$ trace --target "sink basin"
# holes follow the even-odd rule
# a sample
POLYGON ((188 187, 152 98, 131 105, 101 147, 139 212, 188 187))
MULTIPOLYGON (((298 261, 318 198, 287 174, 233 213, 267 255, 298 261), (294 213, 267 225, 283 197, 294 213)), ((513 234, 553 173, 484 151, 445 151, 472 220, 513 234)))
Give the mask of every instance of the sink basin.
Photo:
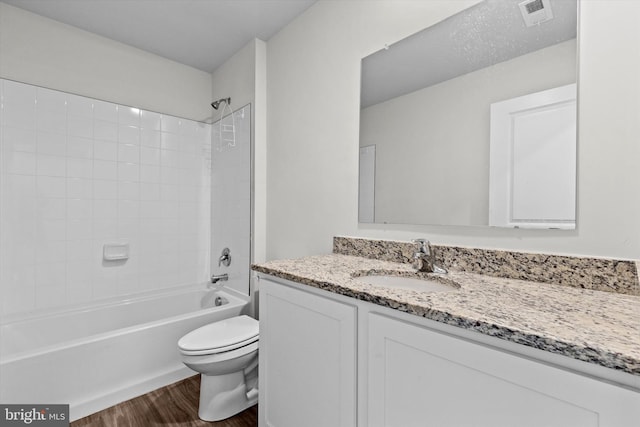
POLYGON ((388 275, 374 275, 370 276, 365 276, 357 277, 356 280, 376 287, 380 287, 411 290, 423 292, 444 292, 457 290, 456 285, 449 285, 436 280, 388 275))

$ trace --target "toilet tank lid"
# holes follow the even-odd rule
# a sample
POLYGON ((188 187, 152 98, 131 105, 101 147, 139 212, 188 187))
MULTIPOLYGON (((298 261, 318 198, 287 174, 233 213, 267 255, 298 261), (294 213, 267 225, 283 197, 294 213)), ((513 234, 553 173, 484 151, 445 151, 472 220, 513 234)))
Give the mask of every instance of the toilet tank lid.
POLYGON ((249 316, 244 315, 218 321, 198 328, 182 337, 178 342, 178 347, 183 350, 190 351, 213 349, 232 346, 235 344, 250 340, 259 335, 259 322, 249 316))

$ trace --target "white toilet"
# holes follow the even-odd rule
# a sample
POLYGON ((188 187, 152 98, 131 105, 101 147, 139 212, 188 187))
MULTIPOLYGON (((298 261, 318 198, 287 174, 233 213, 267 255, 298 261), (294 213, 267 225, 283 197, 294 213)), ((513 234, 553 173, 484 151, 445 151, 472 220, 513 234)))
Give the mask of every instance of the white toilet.
POLYGON ((206 421, 219 421, 230 417, 257 403, 258 399, 258 356, 259 322, 251 317, 243 315, 212 323, 199 328, 183 336, 177 343, 185 365, 201 374, 199 417, 206 421))

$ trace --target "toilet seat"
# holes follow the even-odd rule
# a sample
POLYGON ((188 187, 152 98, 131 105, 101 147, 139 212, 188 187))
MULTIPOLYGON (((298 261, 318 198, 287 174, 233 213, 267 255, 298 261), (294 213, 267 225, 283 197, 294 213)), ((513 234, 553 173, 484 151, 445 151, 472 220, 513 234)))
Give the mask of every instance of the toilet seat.
POLYGON ((201 355, 222 353, 231 351, 251 344, 258 341, 259 337, 259 322, 249 316, 243 315, 212 323, 198 328, 182 337, 178 342, 178 346, 182 354, 187 355, 201 355))

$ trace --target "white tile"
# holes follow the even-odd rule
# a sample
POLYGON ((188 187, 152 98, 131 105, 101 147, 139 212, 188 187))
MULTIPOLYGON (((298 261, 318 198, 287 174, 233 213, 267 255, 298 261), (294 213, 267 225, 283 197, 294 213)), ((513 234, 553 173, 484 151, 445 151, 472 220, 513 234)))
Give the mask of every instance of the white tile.
POLYGON ((117 162, 113 161, 108 161, 95 159, 93 166, 93 175, 94 179, 101 180, 117 180, 118 173, 117 162))
POLYGON ((119 105, 118 108, 118 121, 119 125, 140 127, 140 110, 136 108, 119 105))
POLYGON ((3 143, 9 151, 19 151, 36 152, 36 132, 33 130, 9 127, 4 127, 3 143))
MULTIPOLYGON (((66 252, 68 261, 84 261, 92 259, 94 257, 93 250, 93 240, 68 240, 66 243, 66 252)), ((92 222, 91 222, 93 227, 93 220, 92 222)))
MULTIPOLYGON (((9 288, 3 289, 2 310, 2 314, 10 314, 29 311, 35 309, 35 267, 28 267, 28 270, 14 271, 11 272, 11 280, 9 288)), ((8 282, 3 280, 4 284, 8 282)))
POLYGON ((43 110, 38 108, 36 114, 36 119, 37 129, 43 131, 49 132, 66 134, 67 124, 67 120, 66 113, 63 113, 56 111, 43 110))
POLYGON ((94 120, 93 127, 93 138, 97 140, 101 140, 108 141, 117 142, 118 138, 118 128, 117 123, 101 120, 94 120))
MULTIPOLYGON (((120 217, 118 220, 118 237, 121 239, 125 239, 129 241, 136 239, 139 235, 140 231, 139 220, 137 217, 129 218, 120 217)), ((134 253, 131 253, 132 258, 134 253)))
POLYGON ((118 142, 122 144, 129 144, 140 145, 140 129, 136 127, 130 126, 120 126, 118 130, 118 142))
MULTIPOLYGON (((66 240, 66 219, 50 219, 42 219, 38 221, 38 228, 37 233, 38 247, 42 246, 42 243, 48 241, 59 241, 66 240)), ((55 200, 54 198, 49 200, 55 200)))
POLYGON ((93 270, 92 266, 81 262, 68 262, 66 266, 67 273, 66 276, 67 303, 70 304, 76 304, 91 301, 93 297, 92 290, 93 270))
POLYGON ((66 241, 62 240, 40 240, 36 250, 36 260, 37 264, 44 264, 56 262, 62 262, 66 261, 66 241))
POLYGON ((66 176, 66 171, 67 161, 66 157, 62 156, 56 156, 37 153, 37 175, 42 176, 66 176))
POLYGON ((67 177, 74 178, 80 178, 89 179, 93 177, 93 162, 91 159, 81 158, 67 158, 67 177))
POLYGON ((140 184, 140 200, 160 200, 160 184, 156 183, 142 182, 140 184))
POLYGON ((160 167, 152 165, 140 165, 140 182, 148 182, 156 184, 160 182, 160 167))
POLYGON ((173 201, 161 201, 161 217, 167 219, 179 219, 179 204, 173 201))
POLYGON ((165 201, 178 202, 180 198, 180 187, 177 185, 167 185, 163 184, 160 189, 161 193, 161 200, 165 201))
POLYGON ((141 138, 141 145, 156 148, 160 148, 161 142, 161 131, 142 129, 140 134, 141 138))
POLYGON ((23 175, 7 174, 3 177, 5 185, 3 196, 6 196, 8 203, 17 203, 9 201, 12 199, 16 199, 35 198, 37 193, 36 177, 32 175, 23 175))
POLYGON ((129 182, 120 181, 118 184, 118 198, 121 200, 140 200, 140 184, 137 182, 129 182))
POLYGON ((37 198, 17 198, 11 200, 3 206, 3 210, 4 220, 11 224, 10 230, 2 230, 6 233, 15 233, 15 235, 24 234, 28 234, 30 229, 35 230, 35 222, 37 218, 37 198))
POLYGON ((66 156, 67 147, 66 146, 66 137, 64 134, 47 132, 39 131, 37 134, 37 152, 39 153, 52 155, 59 156, 66 156))
POLYGON ((118 202, 115 200, 93 200, 93 219, 111 219, 115 220, 117 218, 118 210, 118 202))
POLYGON ((136 145, 128 144, 118 144, 118 162, 136 163, 140 163, 140 146, 136 145))
POLYGON ((181 181, 182 172, 181 170, 169 167, 161 167, 161 183, 169 185, 178 185, 181 181))
POLYGON ((92 218, 93 214, 93 207, 94 201, 91 199, 67 199, 67 219, 87 219, 92 218))
POLYGON ((69 94, 67 101, 67 111, 70 116, 79 116, 92 119, 93 114, 93 100, 89 98, 77 95, 69 94))
POLYGON ((37 193, 38 197, 45 198, 66 198, 66 178, 60 177, 38 176, 37 179, 37 193))
POLYGON ((93 158, 93 140, 89 138, 82 137, 76 136, 70 136, 67 141, 67 156, 71 157, 80 158, 93 158))
POLYGON ((123 218, 132 219, 140 217, 140 202, 131 200, 120 200, 118 204, 118 217, 123 218))
POLYGON ((124 295, 132 293, 138 291, 139 285, 139 277, 137 272, 132 274, 120 275, 118 277, 118 283, 117 285, 118 289, 118 293, 124 295))
POLYGON ((38 219, 53 219, 57 218, 62 219, 66 218, 67 214, 67 208, 66 199, 39 198, 37 204, 38 219))
POLYGON ((116 161, 118 157, 118 144, 115 142, 109 141, 95 140, 93 146, 94 157, 95 159, 112 161, 116 161))
POLYGON ((115 239, 117 236, 117 219, 93 219, 93 233, 94 239, 115 239))
POLYGON ((160 165, 160 150, 157 148, 142 146, 140 148, 140 164, 156 165, 160 165))
POLYGON ((161 114, 144 110, 141 110, 141 128, 149 130, 160 130, 161 128, 160 123, 161 125, 161 114))
POLYGON ((41 87, 36 87, 36 104, 39 111, 44 109, 57 112, 61 114, 66 114, 67 100, 68 95, 66 93, 41 87))
POLYGON ((118 162, 118 181, 126 181, 139 182, 140 178, 140 165, 135 163, 128 163, 118 162))
POLYGON ((113 269, 101 268, 95 271, 94 270, 93 293, 94 300, 109 298, 117 295, 118 291, 117 286, 117 276, 116 271, 111 271, 113 269))
POLYGON ((93 219, 75 219, 67 221, 67 240, 84 240, 93 238, 93 219))
POLYGON ((177 151, 172 150, 160 149, 160 161, 162 166, 166 167, 175 168, 179 168, 180 165, 181 153, 177 151))
POLYGON ((96 199, 118 199, 118 181, 97 180, 93 180, 93 197, 96 199))
POLYGON ((67 178, 66 185, 67 183, 67 197, 71 198, 88 199, 93 198, 93 183, 91 179, 75 178, 67 178))
POLYGON ((93 119, 89 116, 73 116, 69 115, 67 122, 67 134, 70 136, 75 136, 85 138, 93 138, 93 119))
POLYGON ((29 152, 8 152, 3 154, 4 168, 7 173, 14 174, 34 175, 36 172, 36 154, 29 152))
POLYGON ((164 132, 170 132, 178 134, 180 131, 180 121, 177 117, 166 115, 161 115, 161 130, 164 132))
POLYGON ((140 218, 145 219, 156 219, 161 218, 162 201, 157 200, 142 200, 140 203, 140 218))
POLYGON ((58 307, 64 305, 66 301, 66 281, 60 282, 55 282, 51 281, 47 283, 36 283, 36 308, 41 309, 58 307))
POLYGON ((17 82, 8 80, 4 80, 3 87, 3 103, 7 105, 26 104, 35 106, 36 94, 36 88, 35 86, 17 82))
POLYGON ((172 150, 177 151, 181 150, 181 141, 182 137, 176 134, 164 132, 162 132, 161 137, 161 148, 164 150, 172 150))
POLYGON ((27 129, 34 129, 36 124, 35 115, 35 105, 29 105, 11 104, 5 102, 3 105, 2 115, 3 113, 3 122, 4 126, 17 127, 27 129))
POLYGON ((118 119, 118 106, 115 104, 103 101, 97 100, 93 100, 93 113, 94 119, 105 121, 108 121, 113 123, 117 123, 118 119))

